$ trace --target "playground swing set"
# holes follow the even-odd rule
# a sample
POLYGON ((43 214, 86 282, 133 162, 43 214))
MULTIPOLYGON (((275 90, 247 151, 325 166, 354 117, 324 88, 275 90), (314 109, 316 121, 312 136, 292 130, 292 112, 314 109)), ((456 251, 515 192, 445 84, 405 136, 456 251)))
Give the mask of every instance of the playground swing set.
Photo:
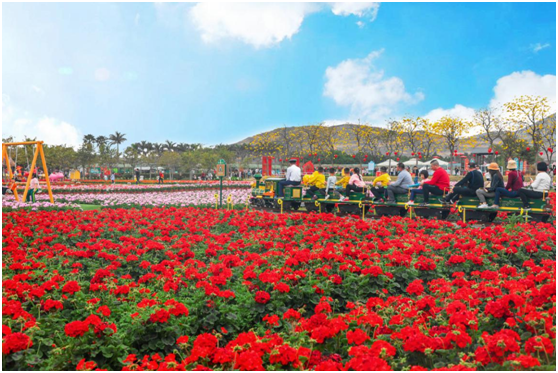
MULTIPOLYGON (((24 142, 2 143, 2 164, 5 160, 6 167, 8 171, 9 180, 17 185, 14 180, 14 175, 12 171, 11 159, 8 154, 9 147, 16 147, 16 160, 14 163, 17 168, 17 146, 34 145, 36 146, 32 162, 29 168, 29 172, 25 186, 23 197, 23 201, 26 200, 29 189, 32 176, 35 170, 38 157, 40 154, 46 181, 47 188, 51 204, 54 200, 51 187, 43 146, 43 141, 28 141, 24 142)), ((15 200, 20 201, 19 196, 17 192, 17 188, 12 188, 15 200)), ((27 150, 25 147, 26 157, 27 155, 27 150)))

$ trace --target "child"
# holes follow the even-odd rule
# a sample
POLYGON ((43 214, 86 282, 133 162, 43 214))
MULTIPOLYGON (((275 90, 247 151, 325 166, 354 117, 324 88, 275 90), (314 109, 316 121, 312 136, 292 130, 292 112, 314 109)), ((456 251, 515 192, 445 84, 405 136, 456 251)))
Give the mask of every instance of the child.
POLYGON ((325 193, 326 195, 325 199, 327 200, 329 197, 329 191, 331 190, 335 193, 338 198, 339 196, 335 189, 335 186, 337 182, 336 171, 335 173, 335 168, 330 168, 329 171, 330 176, 328 177, 327 182, 325 193))
POLYGON ((343 176, 340 180, 336 182, 336 192, 339 193, 341 199, 342 198, 341 193, 344 192, 350 179, 350 169, 348 168, 344 168, 343 171, 343 176))
POLYGON ((306 197, 312 197, 313 199, 317 199, 316 192, 325 188, 326 182, 324 172, 324 168, 320 166, 311 176, 308 180, 308 184, 311 187, 307 190, 306 197))
POLYGON ((419 174, 420 181, 417 183, 409 185, 410 193, 410 198, 408 203, 409 205, 413 205, 416 194, 422 194, 423 190, 420 186, 420 182, 422 181, 426 181, 428 179, 429 175, 427 170, 421 170, 419 174), (411 188, 415 188, 416 189, 411 189, 411 188))
POLYGON ((391 180, 386 167, 380 167, 380 176, 376 177, 373 182, 373 186, 371 190, 374 196, 374 199, 381 199, 385 197, 385 189, 389 184, 391 180))
POLYGON ((349 195, 351 191, 357 192, 364 193, 366 185, 363 180, 360 174, 360 169, 358 168, 354 168, 353 173, 353 174, 350 178, 346 188, 346 192, 347 198, 346 196, 345 201, 349 201, 349 195))
POLYGON ((27 194, 26 201, 27 202, 36 202, 35 195, 39 188, 39 181, 36 173, 34 173, 30 183, 30 186, 27 194))

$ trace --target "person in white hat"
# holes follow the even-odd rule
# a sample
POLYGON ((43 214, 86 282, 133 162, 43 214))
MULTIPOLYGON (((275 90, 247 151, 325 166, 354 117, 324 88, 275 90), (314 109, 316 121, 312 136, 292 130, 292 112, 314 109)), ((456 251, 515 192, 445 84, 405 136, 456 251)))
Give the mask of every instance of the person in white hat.
POLYGON ((293 158, 289 160, 290 165, 287 169, 286 175, 286 179, 278 182, 276 198, 284 197, 283 191, 285 186, 292 185, 300 185, 301 181, 301 169, 297 165, 297 159, 293 158))
POLYGON ((505 187, 499 187, 495 189, 494 204, 489 208, 495 209, 499 208, 500 199, 503 195, 503 197, 514 198, 519 197, 519 191, 524 185, 523 178, 520 171, 517 170, 517 164, 515 160, 509 160, 507 165, 508 173, 508 179, 507 183, 505 187))

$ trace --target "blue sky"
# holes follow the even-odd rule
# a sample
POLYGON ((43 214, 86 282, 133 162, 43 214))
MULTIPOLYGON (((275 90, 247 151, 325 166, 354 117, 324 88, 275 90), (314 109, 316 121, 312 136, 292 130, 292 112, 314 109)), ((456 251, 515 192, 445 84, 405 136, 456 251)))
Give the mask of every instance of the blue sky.
POLYGON ((322 122, 333 124, 349 121, 383 125, 388 118, 396 118, 406 114, 426 116, 434 120, 445 114, 469 117, 474 109, 507 101, 520 94, 544 95, 556 101, 556 5, 552 3, 362 3, 239 4, 88 3, 66 4, 5 3, 3 7, 2 45, 3 61, 2 80, 3 136, 36 136, 50 143, 78 144, 83 134, 106 135, 118 131, 125 133, 129 143, 141 140, 212 144, 235 142, 253 134, 284 125, 288 126, 322 122))

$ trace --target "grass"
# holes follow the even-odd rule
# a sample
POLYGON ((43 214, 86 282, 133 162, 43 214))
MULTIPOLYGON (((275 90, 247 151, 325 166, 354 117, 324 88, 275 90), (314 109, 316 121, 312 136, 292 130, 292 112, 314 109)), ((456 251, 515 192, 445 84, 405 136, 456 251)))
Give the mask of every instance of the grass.
POLYGON ((101 210, 101 205, 96 205, 84 204, 80 204, 80 205, 83 210, 83 211, 96 210, 101 210))

